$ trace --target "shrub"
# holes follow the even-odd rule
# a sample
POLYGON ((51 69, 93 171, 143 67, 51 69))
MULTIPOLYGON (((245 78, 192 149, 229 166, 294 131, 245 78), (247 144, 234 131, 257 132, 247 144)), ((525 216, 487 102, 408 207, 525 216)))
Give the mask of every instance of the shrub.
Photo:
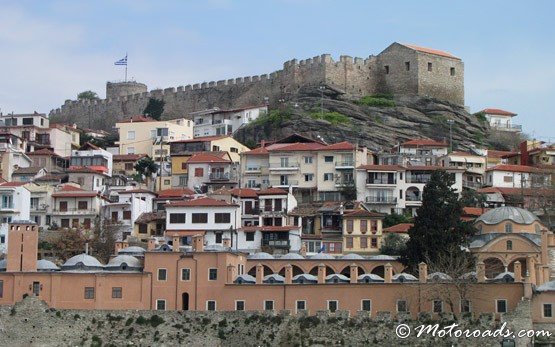
POLYGON ((251 124, 256 125, 262 125, 270 123, 276 126, 282 124, 285 120, 289 120, 291 117, 291 110, 287 109, 288 110, 272 110, 266 114, 258 117, 258 118, 251 122, 251 124))
POLYGON ((323 112, 314 110, 310 113, 310 117, 313 119, 319 119, 327 121, 334 125, 350 123, 350 121, 351 121, 349 117, 344 115, 337 112, 323 112))
POLYGON ((226 327, 227 325, 227 321, 225 318, 219 322, 218 325, 220 327, 226 327))
POLYGON ((141 325, 146 325, 148 322, 148 320, 142 316, 139 316, 136 320, 136 324, 141 325))
POLYGON ((161 324, 164 323, 164 319, 161 317, 155 314, 156 315, 151 316, 150 321, 150 323, 152 327, 156 327, 161 324))
POLYGON ((10 315, 13 316, 16 314, 16 310, 15 307, 11 307, 13 308, 10 310, 10 315))
POLYGON ((128 326, 132 324, 134 320, 131 316, 130 318, 127 319, 125 323, 125 326, 128 326))
POLYGON ((74 317, 75 321, 76 320, 80 318, 80 315, 79 314, 75 314, 74 317))
POLYGON ((482 123, 487 123, 487 119, 484 112, 479 112, 474 114, 479 122, 482 123))
POLYGON ((374 107, 393 107, 397 104, 392 100, 392 96, 390 95, 378 94, 377 95, 367 96, 362 97, 362 98, 355 102, 356 104, 374 107))
POLYGON ((95 334, 92 338, 92 341, 91 346, 98 346, 98 347, 102 346, 102 342, 101 338, 96 335, 95 334))
POLYGON ((57 317, 61 317, 61 312, 59 311, 57 311, 56 314, 57 317))

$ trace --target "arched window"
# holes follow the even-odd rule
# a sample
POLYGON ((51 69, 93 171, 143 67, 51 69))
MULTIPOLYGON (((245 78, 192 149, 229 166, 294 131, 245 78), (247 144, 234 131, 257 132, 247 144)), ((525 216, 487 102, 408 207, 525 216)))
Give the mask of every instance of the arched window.
POLYGON ((508 250, 512 250, 513 245, 511 240, 507 240, 509 241, 506 241, 506 249, 508 250))
POLYGON ((512 223, 508 222, 505 225, 505 232, 508 233, 512 233, 513 231, 513 227, 512 223))

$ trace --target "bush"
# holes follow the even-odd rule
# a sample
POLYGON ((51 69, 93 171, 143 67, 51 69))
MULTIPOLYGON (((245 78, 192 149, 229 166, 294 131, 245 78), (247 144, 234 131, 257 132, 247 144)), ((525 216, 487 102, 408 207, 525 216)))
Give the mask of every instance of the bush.
POLYGON ((484 112, 479 112, 474 114, 479 122, 483 123, 487 123, 487 119, 484 112))
POLYGON ((125 325, 126 326, 128 326, 132 324, 134 320, 131 316, 130 318, 127 319, 125 325))
POLYGON ((350 118, 344 115, 337 112, 323 112, 314 110, 310 113, 310 117, 313 119, 319 119, 324 120, 329 122, 333 125, 350 123, 350 118))
POLYGON ((395 103, 392 99, 392 95, 378 94, 377 95, 367 96, 362 97, 362 98, 355 102, 356 104, 374 107, 395 107, 395 103))
POLYGON ((279 126, 281 124, 286 120, 290 120, 292 114, 290 110, 272 110, 264 115, 259 116, 258 118, 251 122, 251 124, 256 125, 262 125, 270 123, 275 126, 279 126))
POLYGON ((156 315, 151 316, 150 321, 150 323, 152 327, 156 327, 161 324, 164 323, 164 319, 161 317, 155 314, 156 315))
POLYGON ((149 321, 145 318, 143 316, 139 316, 136 320, 136 324, 141 325, 146 325, 149 321))
POLYGON ((100 346, 98 347, 102 346, 102 342, 101 338, 96 335, 95 334, 92 338, 92 341, 91 346, 100 346))

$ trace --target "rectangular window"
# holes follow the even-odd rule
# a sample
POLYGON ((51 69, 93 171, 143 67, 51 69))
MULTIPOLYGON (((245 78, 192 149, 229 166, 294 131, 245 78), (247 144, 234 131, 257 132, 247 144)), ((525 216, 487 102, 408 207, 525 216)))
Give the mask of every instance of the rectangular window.
POLYGON ((247 232, 246 234, 245 232, 246 241, 254 241, 255 237, 254 238, 255 234, 254 232, 247 232))
POLYGON ((64 228, 69 228, 70 224, 70 223, 69 219, 61 219, 61 227, 64 228))
POLYGON ((407 301, 405 300, 398 300, 397 303, 397 312, 406 312, 408 311, 407 306, 407 301))
POLYGON ((78 210, 87 210, 88 208, 88 202, 86 201, 78 201, 78 210))
POLYGON ((217 244, 221 244, 222 242, 223 234, 221 233, 216 233, 215 236, 215 243, 217 244))
POLYGON ((112 287, 112 298, 122 299, 122 287, 112 287))
POLYGON ((215 213, 215 223, 220 223, 218 224, 225 223, 230 223, 230 213, 215 213))
POLYGON ((132 171, 134 170, 134 166, 133 163, 125 163, 124 166, 125 167, 125 171, 132 171))
POLYGON ((186 214, 184 213, 170 213, 169 217, 170 221, 170 223, 174 224, 179 223, 185 223, 186 219, 186 214))
POLYGON ((210 268, 209 271, 209 279, 210 281, 214 281, 217 280, 218 275, 217 272, 218 270, 215 268, 210 268))
POLYGON ((406 71, 410 71, 410 62, 405 62, 405 65, 406 71))
POLYGON ((452 67, 450 69, 450 74, 451 76, 455 76, 455 69, 456 68, 452 67))
POLYGON ((496 300, 496 312, 499 313, 506 313, 507 311, 507 300, 503 299, 500 299, 496 300))
POLYGON ((360 232, 364 233, 367 232, 368 229, 367 224, 367 220, 360 220, 360 232))
POLYGON ((371 239, 371 248, 377 248, 378 242, 377 243, 377 238, 373 237, 371 239))
POLYGON ((127 134, 127 140, 135 140, 135 131, 128 131, 127 134))
POLYGON ((307 164, 312 164, 313 162, 313 157, 307 156, 308 157, 304 157, 304 163, 307 164))
POLYGON ((238 311, 244 311, 245 309, 245 302, 242 300, 239 300, 235 301, 235 310, 238 311))
POLYGON ((84 292, 84 298, 87 299, 94 299, 94 287, 85 287, 84 292))
POLYGON ((352 219, 350 219, 346 221, 346 224, 347 232, 353 232, 353 228, 354 222, 352 219))
POLYGON ((367 237, 365 236, 361 236, 360 239, 360 248, 362 249, 366 249, 368 246, 367 237))
POLYGON ((265 300, 264 303, 264 310, 271 311, 269 310, 274 310, 274 301, 272 300, 265 300))
POLYGON ((324 173, 324 181, 332 181, 333 179, 333 173, 324 173))
POLYGON ((159 271, 158 272, 157 277, 158 281, 166 281, 167 279, 167 269, 161 268, 157 270, 159 271))
POLYGON ((543 317, 546 318, 551 318, 553 317, 552 308, 552 304, 543 304, 543 317))
POLYGON ((158 299, 157 301, 156 299, 156 309, 159 310, 166 310, 166 301, 162 299, 158 299))
POLYGON ((505 176, 504 175, 503 180, 505 183, 509 183, 513 182, 513 177, 511 176, 505 176))
POLYGON ((462 313, 467 313, 471 312, 471 305, 470 301, 466 299, 462 299, 460 305, 461 305, 460 309, 462 313))
POLYGON ((214 300, 207 300, 206 303, 206 310, 209 311, 216 311, 216 301, 214 300))
POLYGON ((191 271, 189 268, 185 268, 181 269, 181 280, 184 281, 190 281, 190 277, 191 271))
POLYGON ((436 313, 442 313, 443 311, 443 302, 440 300, 434 300, 433 303, 433 312, 436 313))
POLYGON ((131 146, 127 147, 127 154, 135 154, 135 148, 131 146))
POLYGON ((306 310, 306 301, 304 300, 297 300, 296 303, 296 312, 303 310, 306 310))
POLYGON ((338 305, 338 301, 336 300, 328 300, 327 303, 327 307, 330 312, 332 312, 332 313, 337 311, 339 307, 338 305))
POLYGON ((334 161, 334 157, 332 156, 324 156, 324 161, 328 163, 332 163, 334 161))
POLYGON ((367 299, 363 299, 361 302, 361 310, 364 311, 371 311, 371 300, 367 299))
POLYGON ((3 280, 0 280, 0 298, 3 298, 3 280))
POLYGON ((427 64, 427 68, 430 73, 432 70, 432 66, 433 66, 431 62, 428 62, 427 64))
POLYGON ((197 177, 202 177, 204 176, 204 172, 203 168, 195 168, 194 172, 194 176, 197 177))
POLYGON ((198 224, 207 223, 208 219, 208 214, 206 213, 193 213, 192 216, 192 223, 194 224, 198 224))
POLYGON ((123 220, 131 220, 131 211, 123 211, 123 220))
POLYGON ((353 248, 353 237, 346 237, 346 248, 353 248))
POLYGON ((313 179, 314 174, 305 174, 304 177, 305 182, 309 182, 314 180, 313 179))
POLYGON ((386 65, 384 66, 385 74, 389 74, 390 70, 388 65, 386 65))

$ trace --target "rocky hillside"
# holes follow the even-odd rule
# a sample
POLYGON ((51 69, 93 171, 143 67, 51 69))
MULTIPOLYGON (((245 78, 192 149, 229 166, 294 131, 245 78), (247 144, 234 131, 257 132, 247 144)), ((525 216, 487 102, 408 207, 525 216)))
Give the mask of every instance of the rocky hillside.
POLYGON ((467 112, 464 107, 430 98, 404 96, 395 98, 387 96, 366 97, 358 100, 347 99, 332 90, 326 91, 323 101, 318 90, 301 90, 294 100, 283 104, 281 108, 273 111, 236 132, 235 138, 251 147, 261 140, 269 140, 278 139, 293 133, 301 133, 316 138, 320 136, 327 142, 331 143, 346 140, 366 146, 372 150, 388 149, 396 143, 415 138, 430 138, 438 140, 449 140, 449 120, 453 120, 452 129, 455 148, 466 149, 473 145, 480 145, 485 141, 488 127, 483 121, 467 112), (320 105, 323 104, 323 113, 320 105))

